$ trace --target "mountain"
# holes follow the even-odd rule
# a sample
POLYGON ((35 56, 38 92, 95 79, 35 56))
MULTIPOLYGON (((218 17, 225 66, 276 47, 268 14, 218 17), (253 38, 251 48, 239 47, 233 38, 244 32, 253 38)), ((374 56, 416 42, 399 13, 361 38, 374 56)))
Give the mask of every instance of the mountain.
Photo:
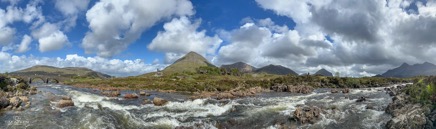
POLYGON ((51 66, 41 65, 37 65, 32 67, 17 71, 9 73, 11 75, 19 76, 23 77, 28 78, 28 77, 41 76, 45 78, 56 78, 60 80, 71 79, 69 78, 81 76, 80 77, 100 78, 104 79, 105 78, 111 78, 111 76, 109 75, 98 72, 92 70, 87 68, 77 67, 70 67, 60 68, 51 66))
POLYGON ((329 76, 331 76, 329 77, 333 76, 333 74, 325 69, 323 69, 325 68, 321 69, 314 74, 316 75, 329 76))
POLYGON ((266 73, 270 74, 285 75, 291 74, 294 75, 298 75, 297 73, 290 69, 282 66, 280 65, 274 65, 270 64, 270 65, 260 68, 255 71, 257 73, 266 73))
POLYGON ((426 62, 422 64, 418 64, 410 65, 406 63, 403 63, 400 67, 389 70, 381 75, 384 77, 397 77, 401 78, 419 76, 425 76, 436 75, 436 65, 426 62))
POLYGON ((226 65, 222 65, 221 68, 224 68, 229 70, 232 69, 238 69, 240 72, 245 73, 250 73, 255 71, 256 69, 256 68, 248 64, 241 62, 237 62, 237 63, 226 65))
POLYGON ((215 67, 214 65, 210 63, 202 56, 197 53, 193 52, 189 52, 188 54, 174 62, 173 64, 167 67, 162 71, 165 73, 177 73, 186 71, 187 72, 196 72, 196 69, 202 66, 208 66, 215 67))

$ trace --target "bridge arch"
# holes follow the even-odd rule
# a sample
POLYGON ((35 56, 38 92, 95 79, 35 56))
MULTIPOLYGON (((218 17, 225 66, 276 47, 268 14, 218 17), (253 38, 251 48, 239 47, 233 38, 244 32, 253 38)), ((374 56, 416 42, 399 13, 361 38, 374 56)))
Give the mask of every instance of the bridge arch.
POLYGON ((48 78, 36 77, 32 77, 30 78, 29 79, 29 84, 30 84, 36 79, 42 80, 44 83, 49 83, 52 82, 57 83, 61 82, 57 79, 53 78, 48 78))

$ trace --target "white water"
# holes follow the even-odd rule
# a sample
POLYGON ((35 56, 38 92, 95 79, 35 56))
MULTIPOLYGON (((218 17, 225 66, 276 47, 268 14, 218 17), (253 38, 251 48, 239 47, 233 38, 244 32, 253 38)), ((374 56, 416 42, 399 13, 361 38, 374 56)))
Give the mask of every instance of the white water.
MULTIPOLYGON (((56 96, 70 96, 76 106, 60 109, 55 107, 56 102, 50 101, 50 109, 45 108, 46 105, 34 105, 29 109, 20 114, 12 114, 12 116, 17 115, 28 121, 37 122, 25 116, 31 114, 44 115, 48 115, 45 127, 58 127, 73 128, 172 128, 179 126, 193 126, 197 128, 217 128, 216 125, 223 125, 230 128, 279 128, 274 121, 281 121, 287 124, 297 124, 296 126, 300 128, 345 128, 349 127, 368 128, 382 128, 386 122, 390 119, 389 115, 385 114, 384 109, 390 101, 390 97, 383 92, 383 87, 367 89, 352 89, 349 94, 333 94, 328 91, 330 90, 318 91, 306 95, 300 94, 291 94, 283 96, 271 97, 266 97, 262 95, 251 98, 246 98, 224 101, 219 101, 206 99, 188 100, 182 102, 174 101, 170 102, 164 106, 155 106, 152 104, 144 104, 140 103, 142 99, 152 99, 150 98, 142 97, 137 100, 127 100, 104 96, 84 90, 56 85, 49 85, 40 88, 45 92, 52 91, 57 91, 56 96), (297 105, 310 105, 320 107, 323 111, 321 115, 321 120, 312 125, 302 125, 288 120, 293 117, 293 113, 296 109, 297 105), (366 102, 357 103, 356 100, 363 96, 368 97, 366 102), (374 105, 375 109, 366 109, 367 105, 374 105), (55 114, 48 114, 44 112, 52 112, 55 114)), ((3 125, 0 121, 0 128, 6 128, 11 126, 17 128, 23 127, 36 128, 44 127, 44 126, 24 125, 26 126, 14 125, 3 125)), ((8 116, 2 118, 12 120, 8 116)), ((164 95, 158 97, 169 97, 164 95)), ((45 97, 42 93, 41 97, 45 97)))

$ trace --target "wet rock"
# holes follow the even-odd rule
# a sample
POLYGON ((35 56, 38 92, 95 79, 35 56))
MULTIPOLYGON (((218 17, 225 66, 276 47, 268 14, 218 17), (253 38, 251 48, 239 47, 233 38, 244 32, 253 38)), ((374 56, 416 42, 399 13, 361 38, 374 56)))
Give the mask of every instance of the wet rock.
POLYGON ((373 105, 367 105, 366 108, 367 109, 375 110, 375 106, 373 105))
POLYGON ((336 89, 331 89, 331 93, 337 93, 340 92, 336 89))
POLYGON ((156 97, 154 97, 153 102, 154 105, 157 106, 161 106, 165 105, 168 101, 164 99, 156 97))
POLYGON ((140 93, 138 93, 142 96, 145 96, 146 94, 146 92, 144 91, 140 91, 140 93))
POLYGON ((138 97, 138 95, 134 94, 125 94, 124 97, 126 99, 137 99, 138 97))
POLYGON ((74 102, 71 100, 60 100, 57 105, 57 107, 62 108, 72 106, 74 106, 74 102))
POLYGON ((416 104, 409 102, 409 101, 405 95, 406 94, 398 94, 400 95, 396 95, 393 99, 393 102, 389 104, 385 111, 393 116, 393 118, 386 124, 386 128, 391 129, 408 129, 423 128, 424 126, 427 122, 425 114, 425 112, 428 112, 428 108, 424 107, 420 104, 416 104))
POLYGON ((30 96, 31 95, 33 95, 37 94, 37 91, 34 91, 33 90, 29 91, 30 96))
POLYGON ((362 102, 366 101, 366 97, 360 97, 360 98, 355 101, 357 102, 362 102))
POLYGON ((305 86, 299 85, 301 86, 288 86, 287 88, 288 92, 295 93, 300 93, 307 94, 313 92, 314 88, 310 86, 305 86))
POLYGON ((26 96, 19 96, 20 99, 24 102, 29 102, 29 98, 26 96))
POLYGON ((343 90, 342 88, 342 93, 344 93, 345 94, 350 92, 350 89, 346 88, 344 88, 343 90))
POLYGON ((13 108, 17 108, 21 106, 22 100, 18 97, 13 97, 9 99, 10 104, 12 107, 13 108))
POLYGON ((288 91, 288 86, 287 86, 283 84, 277 84, 275 85, 270 87, 270 90, 277 92, 284 92, 288 91))
POLYGON ((149 104, 151 102, 147 99, 144 99, 143 102, 143 104, 149 104))
POLYGON ((304 106, 306 107, 296 107, 298 108, 294 111, 293 115, 296 120, 300 121, 301 124, 306 124, 308 123, 313 124, 320 120, 320 115, 321 111, 320 108, 314 106, 310 107, 308 106, 304 106))
POLYGON ((62 100, 72 100, 71 97, 67 96, 62 96, 62 100))
POLYGON ((102 94, 103 95, 110 97, 117 97, 121 95, 120 91, 103 91, 102 94))
POLYGON ((31 105, 31 103, 30 102, 26 102, 25 107, 25 108, 29 108, 31 105))
POLYGON ((179 126, 175 127, 175 129, 194 129, 194 127, 190 126, 179 126))
POLYGON ((230 93, 223 92, 225 93, 220 93, 217 95, 217 99, 219 100, 224 99, 232 99, 236 97, 230 93))
POLYGON ((0 109, 8 107, 10 104, 9 100, 5 97, 1 97, 0 100, 0 109))

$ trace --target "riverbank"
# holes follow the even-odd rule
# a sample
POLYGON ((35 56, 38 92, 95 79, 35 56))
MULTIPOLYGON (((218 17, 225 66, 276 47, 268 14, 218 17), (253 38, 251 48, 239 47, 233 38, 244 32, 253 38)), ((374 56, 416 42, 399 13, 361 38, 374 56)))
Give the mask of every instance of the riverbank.
POLYGON ((387 90, 391 96, 393 96, 392 100, 393 102, 389 104, 385 111, 392 116, 393 118, 387 123, 386 128, 390 129, 405 128, 413 128, 432 129, 436 128, 436 85, 436 77, 428 77, 415 80, 414 84, 410 84, 404 87, 393 87, 387 90))
POLYGON ((32 103, 32 102, 29 98, 29 96, 37 94, 37 90, 36 87, 32 87, 27 84, 27 82, 20 78, 15 78, 2 75, 0 75, 0 111, 12 111, 10 110, 17 111, 21 111, 26 109, 30 107, 32 103))

